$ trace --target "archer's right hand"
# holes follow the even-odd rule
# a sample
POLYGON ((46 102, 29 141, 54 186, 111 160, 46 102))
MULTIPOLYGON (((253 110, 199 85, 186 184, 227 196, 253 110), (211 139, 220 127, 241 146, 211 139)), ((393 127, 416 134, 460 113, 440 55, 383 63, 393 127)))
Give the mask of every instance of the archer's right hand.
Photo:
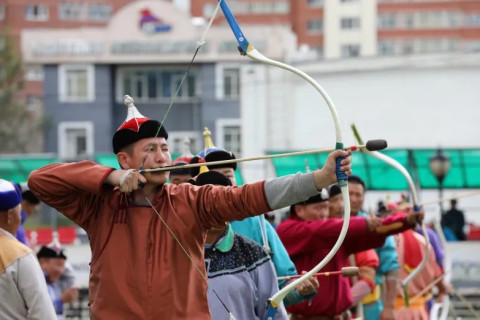
POLYGON ((137 171, 133 169, 126 170, 115 170, 110 173, 105 180, 105 183, 115 186, 119 187, 121 192, 125 192, 126 193, 131 192, 140 188, 140 185, 146 183, 147 181, 145 177, 137 171))

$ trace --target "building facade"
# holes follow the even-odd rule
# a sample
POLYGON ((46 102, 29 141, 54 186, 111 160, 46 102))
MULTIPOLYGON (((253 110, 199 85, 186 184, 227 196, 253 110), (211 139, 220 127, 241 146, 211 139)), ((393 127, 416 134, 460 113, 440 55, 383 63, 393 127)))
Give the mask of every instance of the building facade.
MULTIPOLYGON (((2 32, 8 32, 22 51, 20 43, 22 30, 27 29, 60 29, 86 27, 97 27, 106 26, 112 16, 122 7, 135 0, 104 0, 100 1, 94 0, 63 1, 51 0, 32 1, 22 0, 2 0, 0 4, 0 46, 6 34, 2 32)), ((43 89, 44 69, 42 65, 34 63, 27 63, 23 66, 24 76, 24 85, 17 98, 25 103, 30 114, 35 117, 41 117, 43 113, 43 104, 44 94, 43 89)), ((29 146, 31 152, 43 152, 43 139, 34 136, 36 142, 29 146)))
MULTIPOLYGON (((241 24, 290 24, 297 37, 299 47, 314 54, 314 58, 336 59, 361 56, 406 55, 423 53, 476 51, 480 50, 480 2, 476 0, 278 0, 263 1, 254 0, 229 1, 232 10, 241 24)), ((216 4, 215 0, 197 0, 191 2, 192 16, 210 17, 216 4)))
MULTIPOLYGON (((172 3, 164 1, 137 1, 126 5, 110 18, 108 25, 77 28, 35 29, 22 30, 21 44, 25 63, 42 66, 44 73, 43 89, 44 111, 51 124, 45 135, 45 152, 57 153, 61 159, 69 160, 87 158, 96 153, 112 153, 111 138, 126 116, 126 110, 122 100, 125 94, 131 95, 140 111, 145 115, 161 120, 166 116, 165 126, 169 132, 169 139, 172 153, 181 152, 181 142, 186 135, 191 139, 193 151, 199 151, 203 146, 202 131, 204 127, 209 127, 217 144, 239 153, 241 145, 240 134, 240 64, 248 63, 248 59, 239 55, 233 35, 228 26, 220 25, 212 27, 207 36, 206 43, 200 50, 180 90, 178 88, 205 28, 172 3), (169 109, 171 102, 178 89, 178 95, 169 109)), ((260 50, 272 58, 283 61, 288 59, 296 40, 290 29, 284 26, 248 26, 243 29, 260 50), (284 39, 281 43, 274 41, 276 36, 284 39)))

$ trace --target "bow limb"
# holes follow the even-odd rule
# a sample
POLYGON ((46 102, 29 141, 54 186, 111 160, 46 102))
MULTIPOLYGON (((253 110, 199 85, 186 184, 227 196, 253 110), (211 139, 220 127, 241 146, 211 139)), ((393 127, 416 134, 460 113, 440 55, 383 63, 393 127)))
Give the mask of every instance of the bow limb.
MULTIPOLYGON (((412 197, 414 209, 417 213, 420 209, 420 206, 418 200, 416 189, 412 179, 410 175, 403 165, 394 159, 388 156, 377 151, 370 151, 365 149, 361 151, 364 152, 379 160, 384 162, 396 169, 404 176, 407 181, 412 197)), ((421 262, 402 282, 402 286, 404 294, 405 302, 406 306, 409 307, 408 290, 408 286, 412 279, 416 277, 425 266, 428 259, 429 252, 430 248, 430 241, 423 221, 420 225, 421 225, 422 233, 425 239, 426 243, 426 248, 421 262)), ((352 128, 356 137, 357 141, 362 141, 354 124, 352 128)))
MULTIPOLYGON (((324 89, 312 78, 304 72, 286 64, 268 58, 263 55, 251 45, 245 37, 227 5, 225 0, 218 0, 222 10, 237 40, 241 54, 246 56, 255 61, 284 69, 293 73, 299 76, 308 82, 319 92, 326 102, 329 108, 335 124, 336 138, 336 149, 344 149, 339 119, 334 104, 324 89)), ((348 190, 347 177, 344 172, 340 171, 340 163, 343 158, 336 158, 337 173, 337 179, 341 188, 344 205, 344 220, 340 234, 334 246, 322 261, 306 274, 286 286, 269 299, 269 304, 266 317, 269 320, 274 319, 276 309, 286 295, 298 285, 311 277, 326 265, 331 260, 338 250, 343 242, 348 229, 350 217, 350 202, 348 190)))

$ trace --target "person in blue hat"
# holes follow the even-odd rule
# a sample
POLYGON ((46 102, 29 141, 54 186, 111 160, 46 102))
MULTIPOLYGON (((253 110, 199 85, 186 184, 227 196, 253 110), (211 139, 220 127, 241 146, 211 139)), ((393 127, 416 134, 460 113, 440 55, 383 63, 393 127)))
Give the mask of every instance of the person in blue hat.
POLYGON ((14 235, 15 235, 22 219, 20 215, 22 196, 20 190, 16 185, 8 181, 0 179, 0 318, 5 319, 56 319, 53 307, 48 297, 48 293, 43 274, 41 270, 38 262, 32 250, 17 240, 14 235))

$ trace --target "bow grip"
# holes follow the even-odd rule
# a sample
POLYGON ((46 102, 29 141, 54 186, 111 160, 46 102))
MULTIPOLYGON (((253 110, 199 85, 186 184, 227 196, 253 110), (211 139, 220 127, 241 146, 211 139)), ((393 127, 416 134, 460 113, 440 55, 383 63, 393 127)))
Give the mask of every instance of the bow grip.
MULTIPOLYGON (((349 178, 348 177, 344 172, 340 170, 341 165, 341 161, 346 158, 344 157, 337 157, 336 160, 336 174, 338 182, 345 181, 349 178)), ((344 149, 344 147, 343 143, 339 142, 337 142, 335 148, 336 149, 344 149)))

